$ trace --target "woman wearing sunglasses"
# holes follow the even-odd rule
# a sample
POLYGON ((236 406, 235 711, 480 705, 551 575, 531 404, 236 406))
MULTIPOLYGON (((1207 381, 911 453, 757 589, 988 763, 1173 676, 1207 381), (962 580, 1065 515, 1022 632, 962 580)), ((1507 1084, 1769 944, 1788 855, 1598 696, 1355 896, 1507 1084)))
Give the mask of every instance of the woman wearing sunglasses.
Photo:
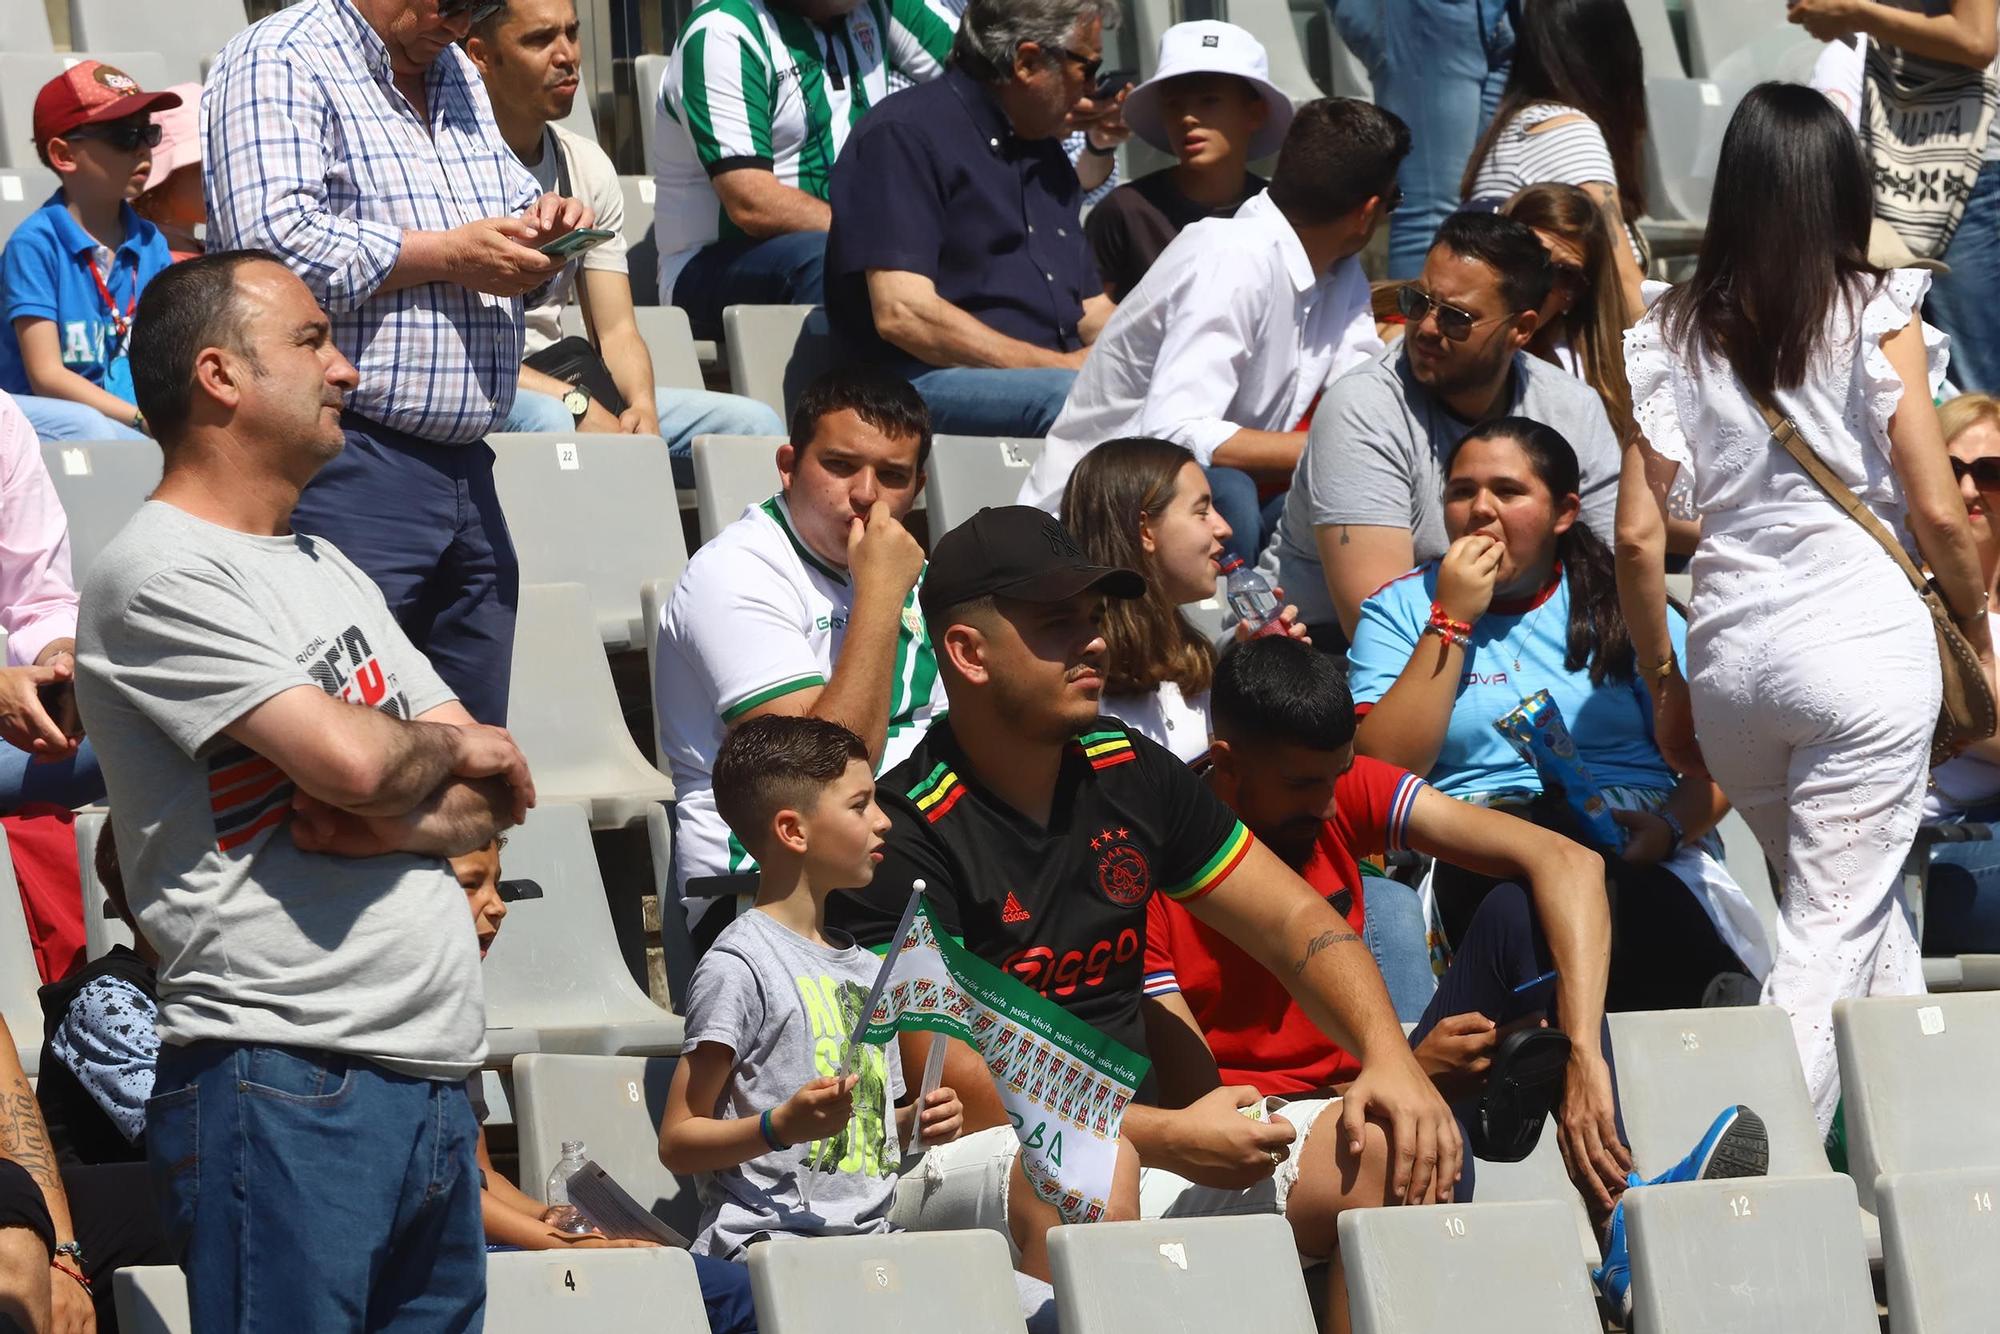
POLYGON ((1802 86, 1766 82, 1743 98, 1722 141, 1709 222, 1693 277, 1666 293, 1627 336, 1627 362, 1642 438, 1626 451, 1618 523, 1621 594, 1665 755, 1682 774, 1713 773, 1783 875, 1775 961, 1762 998, 1789 1011, 1822 1133, 1831 1126, 1840 1091, 1831 1010, 1839 998, 1921 993, 1924 979, 1900 876, 1921 812, 1941 694, 1939 659, 1930 617, 1895 561, 1776 442, 1760 400, 1795 423, 1800 438, 1891 532, 1911 534, 1956 621, 1992 671, 1985 581, 1932 400, 1945 370, 1944 340, 1918 318, 1928 273, 1874 268, 1866 256, 1873 200, 1868 168, 1855 135, 1827 98, 1802 86), (1691 568, 1694 585, 1685 674, 1670 636, 1662 562, 1668 493, 1684 474, 1703 527, 1691 568))
POLYGON ((1548 250, 1553 277, 1548 297, 1539 310, 1539 324, 1527 350, 1570 371, 1597 390, 1619 440, 1629 439, 1633 427, 1630 392, 1623 364, 1622 338, 1637 312, 1628 305, 1617 262, 1617 245, 1603 211, 1583 188, 1569 184, 1548 183, 1528 186, 1506 202, 1500 212, 1530 227, 1548 250))
MULTIPOLYGON (((1740 995, 1768 964, 1756 911, 1719 861, 1720 846, 1708 835, 1728 806, 1706 777, 1677 778, 1651 737, 1652 698, 1639 678, 1618 601, 1612 555, 1581 518, 1577 456, 1561 433, 1542 423, 1510 416, 1473 429, 1447 459, 1443 517, 1451 544, 1441 561, 1427 563, 1365 601, 1348 660, 1351 690, 1361 718, 1356 750, 1423 776, 1448 796, 1508 810, 1603 852, 1615 908, 1608 1009, 1681 1009, 1705 1003, 1713 987, 1740 995), (1560 709, 1582 762, 1603 787, 1625 841, 1595 837, 1497 730, 1495 722, 1544 689, 1560 709)), ((1456 946, 1495 880, 1441 865, 1432 883, 1445 939, 1456 946)))

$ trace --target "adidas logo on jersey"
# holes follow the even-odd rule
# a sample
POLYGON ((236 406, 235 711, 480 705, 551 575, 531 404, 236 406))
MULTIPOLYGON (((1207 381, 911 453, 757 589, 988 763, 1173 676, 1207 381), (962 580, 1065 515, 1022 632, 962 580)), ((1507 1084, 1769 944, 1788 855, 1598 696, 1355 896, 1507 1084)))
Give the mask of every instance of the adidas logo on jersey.
POLYGON ((1030 921, 1030 915, 1013 892, 1009 891, 1004 902, 1002 915, 1003 923, 1011 925, 1030 921))

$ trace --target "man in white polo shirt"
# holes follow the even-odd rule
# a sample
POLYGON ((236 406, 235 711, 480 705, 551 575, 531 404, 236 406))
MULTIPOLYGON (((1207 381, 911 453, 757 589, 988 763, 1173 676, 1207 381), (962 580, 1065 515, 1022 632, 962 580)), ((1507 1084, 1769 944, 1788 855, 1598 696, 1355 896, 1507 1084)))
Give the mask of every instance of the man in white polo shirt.
MULTIPOLYGON (((1355 257, 1393 207, 1395 173, 1411 142, 1404 124, 1369 103, 1325 98, 1300 108, 1283 142, 1270 186, 1227 218, 1196 221, 1175 238, 1112 317, 1088 357, 1019 499, 1056 513, 1070 473, 1087 451, 1112 438, 1149 435, 1185 445, 1205 468, 1241 470, 1262 487, 1287 483, 1306 440, 1304 424, 1325 382, 1381 350, 1371 313, 1369 285, 1355 257)), ((1260 535, 1242 532, 1237 539, 1254 553, 1260 535)))
MULTIPOLYGON (((757 504, 694 554, 660 618, 654 682, 660 749, 677 789, 676 886, 756 869, 715 809, 710 770, 728 727, 766 713, 809 715, 840 722, 865 740, 878 770, 903 758, 944 705, 932 650, 916 598, 925 564, 923 549, 902 525, 921 488, 932 437, 928 412, 914 389, 900 379, 857 369, 831 372, 808 386, 793 414, 789 441, 776 452, 781 492, 757 504)), ((699 884, 687 903, 691 925, 706 917, 696 942, 710 938, 732 914, 712 911, 699 884)))

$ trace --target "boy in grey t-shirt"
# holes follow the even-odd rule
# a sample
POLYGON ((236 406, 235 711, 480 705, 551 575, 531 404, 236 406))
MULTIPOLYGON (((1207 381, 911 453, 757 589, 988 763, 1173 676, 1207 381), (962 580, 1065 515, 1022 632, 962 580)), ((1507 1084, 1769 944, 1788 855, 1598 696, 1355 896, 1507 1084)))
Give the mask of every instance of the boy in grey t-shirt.
MULTIPOLYGON (((699 1174, 705 1208, 695 1250, 739 1260, 748 1244, 775 1234, 846 1235, 888 1231, 903 1141, 917 1108, 894 1109, 903 1081, 897 1045, 846 1047, 882 961, 825 924, 825 900, 834 890, 867 885, 890 823, 875 802, 866 746, 843 726, 817 718, 768 715, 740 724, 718 753, 713 780, 718 810, 761 867, 755 907, 724 929, 696 969, 687 1006, 685 1052, 675 1072, 661 1131, 662 1159, 673 1171, 699 1174), (807 1207, 800 1178, 816 1167, 807 1207), (839 1075, 845 1053, 852 1073, 839 1075)), ((932 1145, 957 1138, 963 1113, 954 1091, 940 1087, 929 1095, 922 1110, 923 1139, 932 1145)))

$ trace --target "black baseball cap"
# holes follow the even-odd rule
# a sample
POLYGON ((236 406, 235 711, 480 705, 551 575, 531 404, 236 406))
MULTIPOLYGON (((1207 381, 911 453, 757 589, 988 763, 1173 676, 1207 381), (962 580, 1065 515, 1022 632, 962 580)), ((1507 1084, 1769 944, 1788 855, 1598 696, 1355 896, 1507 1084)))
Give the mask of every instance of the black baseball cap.
POLYGON ((1114 597, 1132 599, 1146 595, 1146 580, 1134 570, 1090 563, 1072 536, 1053 516, 1033 506, 1015 506, 981 508, 973 517, 943 535, 934 545, 920 596, 920 605, 927 615, 989 595, 1040 603, 1058 602, 1092 588, 1114 597))

